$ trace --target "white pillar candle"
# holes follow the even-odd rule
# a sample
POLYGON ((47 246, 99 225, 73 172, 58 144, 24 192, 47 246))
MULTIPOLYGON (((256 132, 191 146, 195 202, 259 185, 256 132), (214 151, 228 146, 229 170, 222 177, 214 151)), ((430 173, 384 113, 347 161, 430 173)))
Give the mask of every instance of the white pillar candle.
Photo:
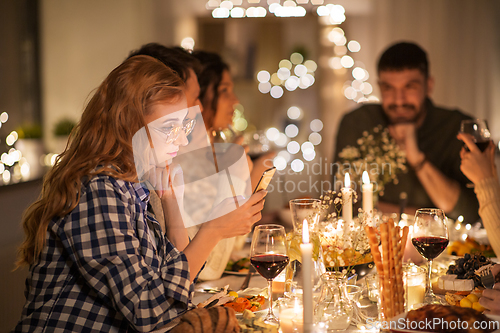
POLYGON ((343 203, 342 210, 342 216, 344 221, 348 222, 352 221, 353 215, 352 194, 352 190, 350 187, 350 177, 348 173, 346 173, 345 176, 344 188, 341 189, 342 195, 342 205, 343 203))
POLYGON ((311 243, 309 243, 309 233, 307 221, 308 220, 304 219, 303 224, 302 232, 303 242, 300 246, 302 258, 303 286, 303 321, 304 333, 308 333, 312 332, 313 318, 313 313, 312 276, 312 254, 313 248, 311 243))
POLYGON ((302 306, 298 306, 300 307, 290 308, 284 309, 282 312, 281 310, 279 315, 280 323, 280 328, 283 333, 294 333, 294 329, 299 332, 303 332, 302 306))
POLYGON ((373 185, 370 181, 367 171, 364 171, 362 175, 363 184, 362 185, 362 202, 363 210, 365 213, 372 214, 373 206, 373 185))

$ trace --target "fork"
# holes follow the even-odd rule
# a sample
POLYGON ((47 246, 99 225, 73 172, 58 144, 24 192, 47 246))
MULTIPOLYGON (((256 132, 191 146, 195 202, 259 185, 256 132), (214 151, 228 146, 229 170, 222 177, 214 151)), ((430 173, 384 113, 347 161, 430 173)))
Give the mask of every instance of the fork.
POLYGON ((484 270, 480 273, 481 281, 481 282, 485 288, 492 289, 495 283, 495 278, 493 275, 490 268, 484 270))

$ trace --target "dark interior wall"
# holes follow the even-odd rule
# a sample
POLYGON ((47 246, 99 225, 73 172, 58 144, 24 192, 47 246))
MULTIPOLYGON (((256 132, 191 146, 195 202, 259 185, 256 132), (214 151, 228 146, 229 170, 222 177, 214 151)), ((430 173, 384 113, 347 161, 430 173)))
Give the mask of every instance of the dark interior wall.
POLYGON ((25 209, 40 195, 42 180, 36 180, 28 182, 4 186, 0 186, 0 266, 0 333, 9 332, 15 325, 19 319, 24 302, 24 284, 27 273, 27 268, 22 268, 14 271, 17 249, 22 241, 24 236, 21 224, 21 216, 25 209))

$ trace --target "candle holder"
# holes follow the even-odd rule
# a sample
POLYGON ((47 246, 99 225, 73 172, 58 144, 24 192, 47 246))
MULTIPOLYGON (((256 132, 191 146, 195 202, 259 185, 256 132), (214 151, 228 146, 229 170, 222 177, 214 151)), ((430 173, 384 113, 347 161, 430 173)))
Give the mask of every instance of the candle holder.
POLYGON ((403 278, 405 293, 405 310, 408 311, 420 307, 424 302, 425 293, 426 273, 425 269, 414 264, 403 265, 403 278))
POLYGON ((280 328, 283 333, 287 333, 302 332, 303 328, 303 303, 301 297, 296 296, 289 298, 283 298, 279 300, 279 310, 280 328))

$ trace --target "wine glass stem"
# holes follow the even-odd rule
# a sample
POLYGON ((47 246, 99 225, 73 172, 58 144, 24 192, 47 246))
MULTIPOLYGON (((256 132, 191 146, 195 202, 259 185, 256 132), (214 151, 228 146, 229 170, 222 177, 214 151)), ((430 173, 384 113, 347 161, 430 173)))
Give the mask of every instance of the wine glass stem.
POLYGON ((433 295, 432 285, 431 281, 432 269, 432 260, 428 260, 428 271, 427 288, 427 294, 429 295, 433 295))
POLYGON ((268 286, 269 304, 269 309, 267 318, 268 317, 274 317, 273 311, 272 306, 273 308, 272 291, 272 280, 268 280, 268 286))

